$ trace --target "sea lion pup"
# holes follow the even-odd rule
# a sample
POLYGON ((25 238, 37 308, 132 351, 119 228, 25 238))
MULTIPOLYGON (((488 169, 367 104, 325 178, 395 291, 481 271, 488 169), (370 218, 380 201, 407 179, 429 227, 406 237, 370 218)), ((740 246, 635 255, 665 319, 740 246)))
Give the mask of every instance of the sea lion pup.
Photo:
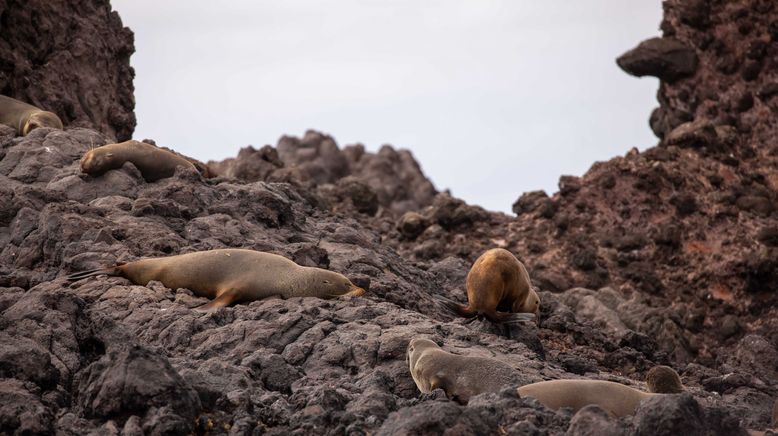
POLYGON ((669 367, 661 364, 650 369, 646 376, 646 381, 648 392, 655 393, 681 393, 685 391, 680 378, 676 371, 669 367))
POLYGON ((190 290, 196 295, 214 300, 196 309, 203 311, 213 310, 238 302, 249 302, 272 296, 279 296, 283 298, 298 297, 311 297, 328 298, 363 295, 365 291, 355 285, 347 278, 339 273, 318 268, 301 266, 284 257, 274 254, 244 249, 216 249, 166 257, 145 259, 109 267, 76 273, 67 277, 68 282, 102 274, 125 277, 135 284, 144 286, 150 281, 155 280, 172 289, 183 288, 190 290))
POLYGON ((438 388, 443 389, 448 398, 464 404, 468 402, 471 397, 486 392, 497 392, 505 386, 515 386, 524 382, 519 371, 507 364, 498 360, 484 357, 456 355, 443 350, 434 342, 428 339, 420 338, 415 338, 410 341, 407 352, 411 375, 421 393, 429 393, 438 388))
POLYGON ((536 322, 539 322, 539 316, 540 298, 532 287, 529 275, 523 264, 510 251, 500 248, 495 248, 486 251, 475 261, 467 276, 466 281, 468 304, 465 306, 454 303, 448 306, 460 315, 469 318, 482 315, 491 321, 500 323, 517 319, 525 319, 529 316, 515 315, 519 313, 534 314, 536 322))
POLYGON ((63 130, 63 125, 59 117, 53 113, 4 95, 0 95, 0 123, 7 125, 16 129, 18 135, 25 136, 38 127, 48 127, 63 130))
POLYGON ((130 140, 121 143, 109 144, 89 150, 80 160, 81 171, 94 176, 98 176, 110 170, 121 168, 125 162, 130 162, 137 167, 146 181, 151 182, 173 176, 178 166, 193 167, 207 177, 209 176, 207 168, 202 165, 196 165, 188 159, 178 154, 150 144, 134 140, 130 140))

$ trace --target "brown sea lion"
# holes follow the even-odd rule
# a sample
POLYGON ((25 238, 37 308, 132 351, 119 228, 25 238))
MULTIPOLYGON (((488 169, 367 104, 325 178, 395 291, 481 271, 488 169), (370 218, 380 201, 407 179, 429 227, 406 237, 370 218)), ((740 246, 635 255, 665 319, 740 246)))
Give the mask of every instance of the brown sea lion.
POLYGON ((659 365, 650 369, 646 376, 646 382, 648 391, 652 393, 679 393, 684 392, 684 388, 677 372, 668 366, 659 365))
POLYGON ((53 113, 15 99, 0 94, 0 123, 13 127, 17 131, 17 135, 26 136, 31 131, 39 127, 47 127, 63 130, 63 125, 59 117, 53 113))
POLYGON ((165 286, 172 289, 185 288, 191 290, 196 296, 214 299, 201 307, 197 310, 211 310, 238 302, 249 302, 272 296, 279 296, 283 298, 298 297, 311 297, 328 298, 363 295, 365 291, 355 285, 347 278, 339 273, 318 268, 301 266, 284 257, 274 254, 244 249, 217 249, 173 256, 140 260, 109 267, 76 273, 68 276, 66 280, 73 281, 102 274, 125 277, 137 285, 145 285, 151 280, 159 281, 165 286))
POLYGON ((434 342, 428 339, 420 338, 415 338, 410 341, 407 350, 410 372, 419 390, 423 393, 429 393, 438 388, 443 389, 448 398, 464 404, 468 402, 471 397, 486 392, 497 392, 505 386, 515 386, 526 382, 519 371, 504 362, 494 359, 484 357, 456 355, 443 350, 434 342))
POLYGON ((510 252, 501 248, 494 248, 486 251, 475 261, 468 274, 466 280, 468 302, 466 306, 455 304, 450 306, 461 316, 467 317, 484 316, 492 322, 505 322, 516 317, 515 313, 525 313, 534 314, 536 322, 539 322, 540 298, 532 287, 529 275, 523 264, 510 252))
POLYGON ((120 143, 110 144, 89 150, 80 160, 81 171, 94 176, 99 176, 109 170, 121 168, 126 162, 130 162, 139 170, 146 181, 151 182, 173 176, 177 167, 181 166, 194 168, 206 177, 212 177, 207 166, 192 159, 171 151, 143 142, 131 140, 120 143))

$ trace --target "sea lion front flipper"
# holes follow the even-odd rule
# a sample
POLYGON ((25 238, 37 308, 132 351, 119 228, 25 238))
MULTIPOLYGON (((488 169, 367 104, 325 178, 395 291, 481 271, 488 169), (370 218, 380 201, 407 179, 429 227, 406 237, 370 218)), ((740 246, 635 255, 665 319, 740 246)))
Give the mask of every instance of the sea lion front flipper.
POLYGON ((234 302, 236 298, 236 293, 234 290, 230 290, 223 293, 208 303, 201 306, 196 307, 194 310, 201 312, 207 312, 216 310, 222 307, 228 306, 234 302))

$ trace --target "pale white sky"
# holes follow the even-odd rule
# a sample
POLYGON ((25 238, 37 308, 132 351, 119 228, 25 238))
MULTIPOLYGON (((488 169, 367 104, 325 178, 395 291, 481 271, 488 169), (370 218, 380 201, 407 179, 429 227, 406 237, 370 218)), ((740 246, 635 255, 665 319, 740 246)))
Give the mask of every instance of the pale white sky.
POLYGON ((302 136, 309 127, 332 135, 341 147, 358 141, 374 152, 384 143, 411 150, 439 191, 447 188, 470 203, 507 212, 522 192, 541 189, 554 193, 561 174, 582 175, 594 161, 621 155, 632 147, 643 149, 657 143, 648 126, 648 116, 656 104, 657 79, 630 77, 616 66, 615 58, 642 40, 659 34, 661 0, 557 0, 455 1, 389 0, 293 1, 112 0, 113 7, 135 34, 136 53, 130 58, 136 72, 136 139, 148 138, 202 160, 232 158, 243 145, 274 145, 282 134, 302 136))

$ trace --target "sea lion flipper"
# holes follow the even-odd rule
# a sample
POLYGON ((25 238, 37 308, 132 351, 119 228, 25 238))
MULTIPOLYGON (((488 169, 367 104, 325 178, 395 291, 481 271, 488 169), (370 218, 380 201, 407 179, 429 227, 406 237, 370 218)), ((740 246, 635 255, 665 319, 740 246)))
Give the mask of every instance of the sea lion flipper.
POLYGON ((222 307, 228 306, 234 302, 236 298, 236 293, 233 289, 222 293, 210 302, 205 304, 201 306, 196 307, 195 310, 201 312, 207 312, 216 310, 222 307))
POLYGON ((438 373, 431 376, 429 380, 430 386, 430 391, 434 391, 436 389, 442 389, 448 396, 448 392, 446 390, 445 376, 441 373, 438 373))
POLYGON ((475 313, 471 311, 469 306, 465 306, 445 297, 438 295, 434 295, 433 298, 438 306, 442 308, 444 311, 448 312, 453 315, 458 316, 470 318, 476 315, 475 313))
POLYGON ((508 325, 518 325, 523 324, 527 322, 536 322, 537 320, 535 314, 531 313, 511 313, 503 318, 502 323, 508 325))
POLYGON ((71 282, 77 281, 86 278, 99 275, 103 275, 116 276, 121 275, 115 266, 113 267, 107 267, 84 271, 74 273, 66 277, 66 281, 71 282))

